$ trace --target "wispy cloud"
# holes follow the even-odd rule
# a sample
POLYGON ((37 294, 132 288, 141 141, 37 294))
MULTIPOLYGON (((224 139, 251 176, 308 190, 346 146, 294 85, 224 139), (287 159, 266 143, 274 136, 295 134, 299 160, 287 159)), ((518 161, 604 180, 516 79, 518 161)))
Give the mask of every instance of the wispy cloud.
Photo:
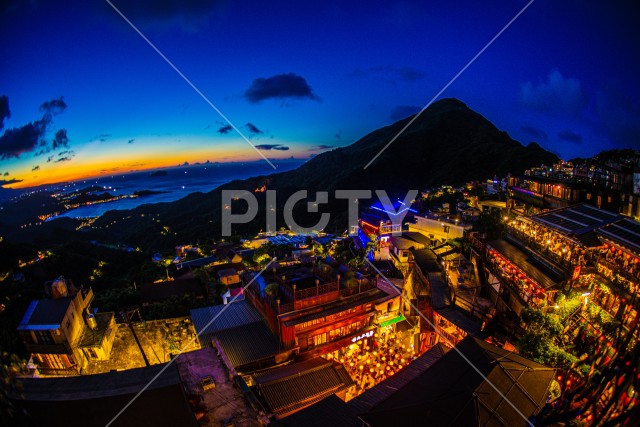
POLYGON ((307 151, 314 152, 318 151, 322 151, 334 148, 332 145, 320 144, 319 145, 315 145, 310 147, 307 151))
POLYGON ((258 145, 254 146, 259 150, 268 151, 274 150, 283 151, 288 151, 290 147, 280 144, 262 144, 258 145))
POLYGON ((530 82, 524 83, 521 87, 520 98, 522 103, 526 106, 539 111, 572 115, 578 115, 587 104, 587 98, 583 91, 579 80, 571 77, 564 77, 557 69, 553 69, 548 75, 546 80, 537 84, 530 82))

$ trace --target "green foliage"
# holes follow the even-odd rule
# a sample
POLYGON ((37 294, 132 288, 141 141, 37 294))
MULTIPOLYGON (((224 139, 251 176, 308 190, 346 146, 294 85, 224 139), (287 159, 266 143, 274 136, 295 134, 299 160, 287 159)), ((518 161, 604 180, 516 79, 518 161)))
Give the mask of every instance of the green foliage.
POLYGON ((279 284, 274 282, 268 284, 265 288, 265 293, 270 296, 276 298, 279 294, 279 284))
POLYGON ((577 358, 555 344, 555 341, 564 329, 559 317, 555 314, 549 314, 539 309, 528 307, 522 310, 521 316, 522 320, 527 324, 527 329, 516 345, 521 354, 537 362, 559 368, 568 369, 572 364, 576 362, 577 358))

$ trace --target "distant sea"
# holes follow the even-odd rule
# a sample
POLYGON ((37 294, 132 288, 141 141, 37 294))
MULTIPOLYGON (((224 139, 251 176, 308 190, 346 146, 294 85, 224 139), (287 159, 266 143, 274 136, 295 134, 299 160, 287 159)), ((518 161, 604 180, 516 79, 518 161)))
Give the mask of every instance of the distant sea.
POLYGON ((291 170, 303 164, 307 160, 291 159, 274 161, 277 167, 275 171, 265 160, 261 161, 241 163, 210 163, 159 169, 116 175, 104 176, 88 180, 81 180, 69 183, 64 186, 63 191, 69 192, 95 185, 103 187, 103 191, 115 195, 130 195, 137 191, 149 190, 163 193, 143 196, 135 198, 125 198, 111 202, 100 203, 70 210, 54 218, 66 217, 77 218, 100 216, 110 210, 121 210, 132 209, 143 204, 149 204, 174 201, 196 192, 208 192, 223 184, 236 179, 242 179, 291 170))

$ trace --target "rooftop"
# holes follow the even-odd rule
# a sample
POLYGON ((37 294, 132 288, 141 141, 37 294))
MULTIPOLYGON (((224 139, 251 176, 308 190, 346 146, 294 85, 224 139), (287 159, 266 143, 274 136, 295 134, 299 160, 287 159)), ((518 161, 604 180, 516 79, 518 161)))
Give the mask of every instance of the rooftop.
POLYGON ((72 301, 71 297, 56 299, 42 299, 32 301, 26 311, 17 329, 20 330, 47 330, 59 328, 72 301))
POLYGON ((624 218, 609 224, 596 231, 603 238, 611 241, 614 243, 627 248, 636 254, 640 254, 640 223, 630 219, 624 218))
POLYGON ((563 234, 568 234, 579 235, 590 232, 596 229, 604 226, 621 218, 620 215, 605 211, 583 203, 542 213, 531 217, 533 221, 540 223, 563 234))
POLYGON ((97 323, 97 328, 94 330, 88 327, 85 328, 81 339, 79 343, 79 347, 86 347, 99 346, 108 330, 110 324, 114 316, 114 312, 108 312, 106 313, 97 313, 94 315, 97 323))
POLYGON ((365 413, 373 407, 391 396, 438 361, 449 349, 441 344, 437 344, 397 373, 383 381, 347 403, 334 395, 327 397, 311 406, 304 409, 274 423, 278 426, 291 426, 322 427, 329 425, 337 427, 362 427, 362 422, 357 415, 365 413))
POLYGON ((440 272, 441 268, 436 255, 430 248, 426 248, 424 249, 416 250, 412 250, 415 262, 423 273, 425 275, 429 272, 440 272))
POLYGON ((84 427, 88 424, 97 425, 107 425, 144 386, 150 385, 112 425, 117 426, 143 425, 166 426, 197 426, 196 420, 184 394, 176 366, 163 364, 119 372, 111 372, 103 374, 53 378, 22 378, 16 379, 18 389, 11 393, 11 399, 18 409, 17 413, 22 415, 26 412, 29 416, 27 425, 59 425, 84 427))
POLYGON ((257 384, 258 393, 264 400, 270 411, 277 416, 282 416, 319 401, 328 396, 344 390, 354 383, 342 365, 320 358, 315 358, 306 361, 278 368, 257 375, 253 378, 257 384))
POLYGON ((227 305, 218 305, 194 309, 191 310, 191 316, 194 327, 201 343, 210 343, 214 334, 227 329, 231 329, 236 327, 261 321, 262 317, 258 311, 248 302, 244 301, 236 301, 227 305))
POLYGON ((549 271, 545 268, 543 264, 538 261, 533 257, 516 246, 502 239, 490 242, 490 246, 502 255, 537 283, 545 289, 552 287, 564 279, 556 274, 549 271))
POLYGON ((238 368, 251 363, 260 361, 275 355, 279 352, 280 347, 278 338, 273 334, 264 321, 260 321, 252 323, 246 324, 230 329, 221 330, 215 334, 214 339, 224 352, 231 365, 238 368))
POLYGON ((496 426, 524 426, 528 423, 508 402, 516 406, 521 413, 528 417, 536 414, 545 403, 548 396, 548 389, 555 375, 554 370, 474 338, 467 337, 453 350, 448 352, 428 369, 416 376, 390 396, 360 416, 368 426, 385 426, 393 424, 418 425, 428 418, 430 425, 465 426, 489 425, 496 426), (496 392, 489 382, 501 392, 496 392))

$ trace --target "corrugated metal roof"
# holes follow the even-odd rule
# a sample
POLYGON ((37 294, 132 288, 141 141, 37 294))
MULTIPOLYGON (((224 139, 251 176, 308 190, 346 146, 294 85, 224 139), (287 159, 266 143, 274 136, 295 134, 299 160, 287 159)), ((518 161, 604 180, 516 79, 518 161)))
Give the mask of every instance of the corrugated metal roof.
POLYGON ((327 361, 317 361, 313 363, 303 362, 296 373, 289 367, 282 368, 285 375, 271 381, 258 384, 258 391, 265 401, 269 409, 277 416, 282 415, 314 403, 330 395, 350 387, 353 382, 342 365, 327 361))
POLYGON ((212 337, 216 332, 260 321, 262 320, 260 313, 247 301, 236 301, 225 306, 224 304, 194 309, 190 311, 194 326, 201 343, 210 343, 212 337))
POLYGON ((234 367, 239 368, 250 363, 259 361, 265 359, 278 353, 279 349, 279 340, 262 320, 233 328, 220 331, 214 335, 214 339, 222 349, 226 355, 229 361, 234 367))

